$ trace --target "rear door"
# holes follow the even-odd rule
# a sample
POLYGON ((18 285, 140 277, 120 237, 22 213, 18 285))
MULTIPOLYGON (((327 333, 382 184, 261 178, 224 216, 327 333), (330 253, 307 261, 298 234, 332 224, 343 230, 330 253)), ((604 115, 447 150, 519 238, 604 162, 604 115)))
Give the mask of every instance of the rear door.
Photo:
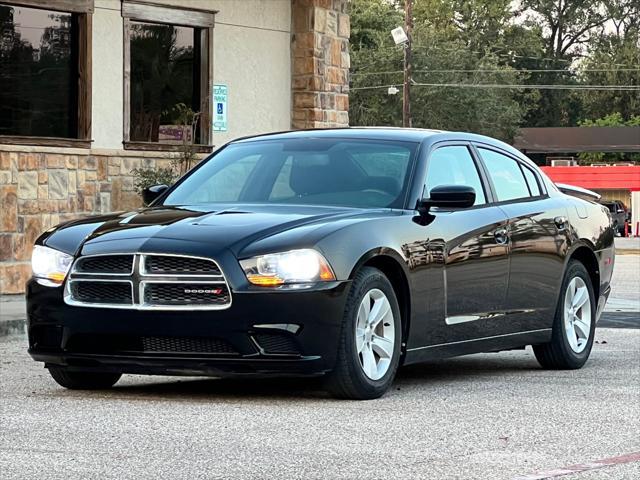
POLYGON ((469 144, 446 144, 433 150, 428 159, 424 194, 426 198, 433 187, 445 185, 465 185, 473 187, 476 192, 476 201, 474 207, 463 209, 432 208, 428 232, 434 236, 427 240, 430 245, 443 245, 443 268, 436 271, 443 276, 441 280, 434 277, 435 270, 425 288, 430 322, 427 337, 430 344, 446 343, 496 335, 500 329, 500 323, 495 321, 494 314, 504 309, 507 290, 508 272, 508 249, 506 233, 507 219, 503 211, 490 203, 483 177, 469 144), (442 293, 436 288, 441 282, 444 287, 442 293))
POLYGON ((501 150, 487 146, 477 145, 477 150, 491 182, 491 187, 499 208, 504 211, 509 220, 508 229, 510 252, 509 282, 506 303, 504 333, 549 328, 553 317, 564 266, 564 257, 567 248, 568 228, 566 207, 562 199, 548 198, 543 184, 536 171, 525 162, 501 150))

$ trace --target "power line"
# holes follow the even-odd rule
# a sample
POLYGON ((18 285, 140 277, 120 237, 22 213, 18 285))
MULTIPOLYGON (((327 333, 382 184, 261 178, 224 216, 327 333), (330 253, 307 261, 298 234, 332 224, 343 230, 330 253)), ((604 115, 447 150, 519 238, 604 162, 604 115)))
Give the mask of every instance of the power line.
MULTIPOLYGON (((412 86, 456 88, 476 88, 499 89, 526 89, 549 90, 578 90, 601 91, 636 91, 640 92, 640 86, 636 85, 543 85, 509 84, 472 84, 450 83, 412 83, 412 86)), ((390 84, 386 85, 351 87, 350 90, 360 90, 387 89, 390 87, 402 87, 402 84, 390 84)))
MULTIPOLYGON (((431 49, 438 50, 442 52, 456 52, 461 50, 483 56, 487 56, 494 55, 499 57, 528 59, 552 62, 573 63, 575 59, 572 60, 552 57, 547 57, 520 55, 508 52, 504 53, 500 53, 495 51, 486 51, 482 52, 468 49, 463 47, 451 48, 444 48, 432 45, 419 45, 415 44, 411 47, 415 50, 420 50, 431 49)), ((375 49, 365 48, 358 50, 354 49, 353 51, 370 50, 379 50, 383 49, 392 50, 399 50, 397 46, 393 45, 378 45, 375 49)), ((607 65, 633 68, 635 66, 633 65, 621 63, 598 62, 597 65, 607 65)), ((500 50, 505 50, 504 48, 500 48, 500 50)))
MULTIPOLYGON (((584 69, 573 71, 562 69, 513 69, 436 69, 414 70, 412 71, 416 73, 506 73, 510 74, 517 73, 534 73, 555 72, 562 73, 577 74, 585 72, 640 72, 640 68, 601 69, 584 69)), ((353 76, 383 75, 403 73, 402 69, 393 71, 361 72, 354 72, 350 74, 353 76)))

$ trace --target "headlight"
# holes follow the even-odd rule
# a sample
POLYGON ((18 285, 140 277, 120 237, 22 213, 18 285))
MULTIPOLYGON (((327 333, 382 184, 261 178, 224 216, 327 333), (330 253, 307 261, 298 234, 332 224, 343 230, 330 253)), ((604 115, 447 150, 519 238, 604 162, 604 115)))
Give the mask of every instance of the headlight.
POLYGON ((255 285, 266 286, 277 286, 287 284, 305 283, 335 280, 335 276, 330 266, 321 254, 312 249, 302 249, 279 253, 263 255, 239 261, 249 282, 255 285))
POLYGON ((43 246, 35 246, 32 253, 32 266, 33 276, 39 279, 49 280, 50 286, 56 286, 62 284, 71 266, 73 259, 71 255, 43 246))

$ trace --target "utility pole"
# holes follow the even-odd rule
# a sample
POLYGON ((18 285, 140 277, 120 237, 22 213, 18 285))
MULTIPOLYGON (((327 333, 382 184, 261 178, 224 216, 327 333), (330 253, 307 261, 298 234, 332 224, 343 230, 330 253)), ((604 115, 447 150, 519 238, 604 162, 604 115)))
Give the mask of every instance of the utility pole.
POLYGON ((412 12, 413 0, 405 0, 405 30, 408 40, 404 47, 404 74, 403 97, 403 127, 412 127, 410 101, 411 69, 411 53, 412 33, 413 21, 412 12))

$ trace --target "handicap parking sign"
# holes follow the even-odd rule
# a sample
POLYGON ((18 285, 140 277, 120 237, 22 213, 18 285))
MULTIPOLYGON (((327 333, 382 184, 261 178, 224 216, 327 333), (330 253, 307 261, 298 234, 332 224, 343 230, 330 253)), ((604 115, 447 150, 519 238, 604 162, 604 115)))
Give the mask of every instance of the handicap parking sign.
POLYGON ((215 105, 215 109, 213 121, 213 131, 223 132, 227 131, 227 108, 228 86, 221 84, 216 84, 213 89, 213 101, 215 105))

